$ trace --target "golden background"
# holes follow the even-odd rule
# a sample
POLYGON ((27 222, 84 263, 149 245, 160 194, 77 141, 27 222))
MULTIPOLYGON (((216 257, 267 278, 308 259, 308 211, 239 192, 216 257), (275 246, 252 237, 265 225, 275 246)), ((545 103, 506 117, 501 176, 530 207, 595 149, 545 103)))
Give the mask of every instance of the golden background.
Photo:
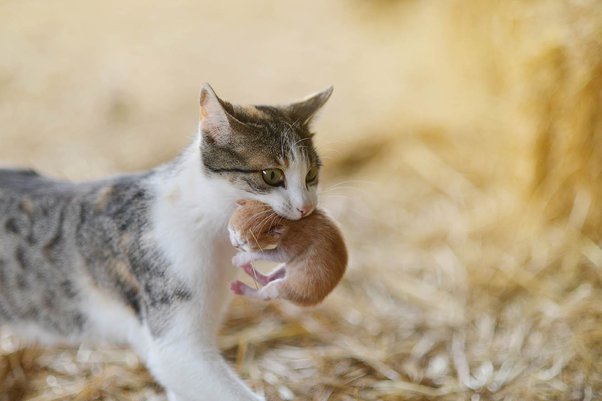
MULTIPOLYGON (((316 125, 318 146, 325 162, 320 203, 341 222, 352 254, 346 279, 320 307, 304 310, 281 303, 234 302, 221 339, 224 352, 242 376, 270 400, 552 400, 594 400, 602 396, 602 4, 595 0, 479 0, 213 1, 146 1, 4 0, 0 2, 0 160, 3 165, 30 166, 50 175, 77 180, 148 168, 174 157, 190 140, 197 126, 199 87, 209 81, 221 97, 235 103, 285 103, 333 84, 335 91, 316 125)), ((7 332, 0 337, 0 400, 162 400, 162 392, 130 351, 109 346, 70 348, 24 348, 7 332)))

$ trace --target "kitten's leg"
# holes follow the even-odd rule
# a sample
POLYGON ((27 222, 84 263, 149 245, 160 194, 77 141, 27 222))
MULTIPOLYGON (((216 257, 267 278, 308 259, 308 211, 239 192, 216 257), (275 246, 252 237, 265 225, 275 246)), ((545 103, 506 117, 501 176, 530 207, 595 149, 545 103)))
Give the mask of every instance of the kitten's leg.
POLYGON ((251 264, 247 264, 240 267, 251 277, 255 279, 256 281, 262 285, 265 285, 272 281, 284 277, 286 273, 285 269, 286 265, 284 264, 278 267, 274 270, 268 275, 264 275, 253 268, 251 264))
POLYGON ((240 267, 259 260, 277 262, 285 262, 286 257, 280 250, 276 249, 267 250, 258 252, 240 252, 235 255, 232 260, 232 263, 236 266, 240 267))
POLYGON ((280 285, 285 281, 282 279, 277 279, 270 282, 265 286, 258 290, 252 288, 245 284, 240 281, 236 281, 231 284, 231 290, 236 294, 267 301, 278 298, 280 295, 280 285))
POLYGON ((279 266, 268 275, 268 282, 272 282, 278 279, 281 279, 285 277, 286 273, 286 264, 283 264, 279 266))
POLYGON ((231 283, 230 286, 231 291, 235 294, 240 295, 252 297, 255 297, 258 291, 257 289, 252 288, 246 284, 238 280, 231 283))

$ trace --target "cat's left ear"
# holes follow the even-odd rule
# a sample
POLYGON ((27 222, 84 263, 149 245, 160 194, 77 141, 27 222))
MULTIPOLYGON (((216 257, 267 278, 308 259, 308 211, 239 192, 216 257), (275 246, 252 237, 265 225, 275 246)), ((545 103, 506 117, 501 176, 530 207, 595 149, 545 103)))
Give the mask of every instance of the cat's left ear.
POLYGON ((293 120, 303 125, 307 125, 311 123, 316 114, 324 105, 330 97, 335 87, 330 86, 322 91, 310 95, 300 101, 288 105, 284 107, 286 112, 290 115, 293 120))
POLYGON ((201 133, 212 140, 218 142, 226 141, 232 132, 241 132, 245 130, 245 125, 232 116, 228 109, 232 106, 218 97, 211 86, 206 82, 201 89, 200 98, 200 123, 201 133))

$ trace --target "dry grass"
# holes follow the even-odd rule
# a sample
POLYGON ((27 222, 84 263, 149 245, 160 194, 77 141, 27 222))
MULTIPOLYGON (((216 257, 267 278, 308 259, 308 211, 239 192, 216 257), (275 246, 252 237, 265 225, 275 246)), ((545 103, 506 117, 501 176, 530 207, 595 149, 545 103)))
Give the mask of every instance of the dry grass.
MULTIPOLYGON (((166 19, 153 19, 148 7, 137 9, 142 17, 159 24, 165 41, 150 47, 174 61, 155 58, 149 50, 134 61, 121 53, 153 31, 149 22, 128 28, 133 17, 121 17, 109 39, 98 33, 113 11, 99 7, 94 25, 73 2, 63 1, 72 14, 91 24, 89 37, 52 37, 45 32, 63 25, 72 30, 72 19, 33 13, 27 5, 2 4, 11 14, 11 30, 1 48, 17 50, 17 61, 7 59, 0 73, 2 140, 0 157, 72 177, 86 177, 117 170, 150 165, 175 152, 187 139, 164 134, 189 127, 195 112, 187 103, 194 94, 165 88, 213 77, 237 99, 237 89, 251 100, 267 101, 265 73, 276 81, 267 92, 287 98, 287 73, 302 72, 308 76, 301 84, 319 86, 333 79, 338 91, 319 128, 329 134, 318 138, 326 160, 325 181, 321 201, 342 223, 351 251, 351 267, 343 282, 321 307, 304 310, 282 303, 233 302, 220 340, 224 353, 246 380, 271 400, 594 400, 602 397, 602 167, 602 7, 594 1, 491 2, 456 0, 443 5, 424 1, 392 1, 269 6, 265 2, 250 10, 242 2, 232 15, 214 5, 198 9, 187 3, 182 16, 169 7, 166 19), (91 83, 89 102, 67 99, 87 77, 77 66, 96 68, 95 57, 85 57, 79 46, 88 43, 114 45, 96 57, 102 61, 118 58, 126 70, 146 59, 152 71, 180 72, 153 83, 147 70, 138 78, 110 70, 102 83, 91 83), (206 28, 187 28, 201 10, 209 27, 223 34, 221 43, 200 39, 194 44, 204 56, 216 49, 225 52, 206 68, 180 40, 206 28), (248 52, 236 53, 231 29, 259 32, 259 52, 270 60, 246 63, 248 52), (40 72, 21 54, 41 42, 64 57, 78 56, 74 66, 59 57, 40 72), (42 86, 51 69, 71 71, 76 78, 56 81, 59 88, 42 86), (179 69, 187 60, 203 70, 201 75, 179 69), (25 15, 49 25, 45 28, 17 19, 25 15), (301 38, 285 28, 292 23, 308 36, 301 38), (121 46, 114 43, 119 34, 126 38, 121 46), (24 83, 31 74, 35 82, 30 88, 24 83), (220 72, 234 58, 236 66, 220 72), (61 95, 56 109, 51 95, 61 95), (31 110, 45 109, 41 115, 31 116, 31 110)), ((160 389, 129 350, 110 347, 22 349, 8 333, 0 344, 0 400, 163 400, 160 389)), ((129 0, 132 9, 141 5, 129 0)))

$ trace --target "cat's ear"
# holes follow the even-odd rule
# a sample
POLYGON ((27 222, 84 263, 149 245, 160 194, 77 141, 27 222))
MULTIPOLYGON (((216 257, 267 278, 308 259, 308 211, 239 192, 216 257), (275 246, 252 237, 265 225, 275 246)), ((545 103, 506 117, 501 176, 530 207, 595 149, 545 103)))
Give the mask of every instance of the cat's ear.
POLYGON ((293 120, 303 125, 308 125, 330 97, 333 91, 333 86, 330 86, 322 91, 310 95, 298 102, 293 103, 286 106, 285 107, 286 112, 290 115, 293 120))
POLYGON ((240 200, 236 200, 236 202, 235 202, 237 206, 241 207, 246 205, 247 204, 247 200, 243 199, 238 199, 240 200))
POLYGON ((203 135, 217 142, 227 139, 233 131, 242 129, 244 124, 239 121, 231 115, 227 108, 231 106, 219 98, 209 84, 205 83, 201 88, 200 97, 200 130, 203 135))

